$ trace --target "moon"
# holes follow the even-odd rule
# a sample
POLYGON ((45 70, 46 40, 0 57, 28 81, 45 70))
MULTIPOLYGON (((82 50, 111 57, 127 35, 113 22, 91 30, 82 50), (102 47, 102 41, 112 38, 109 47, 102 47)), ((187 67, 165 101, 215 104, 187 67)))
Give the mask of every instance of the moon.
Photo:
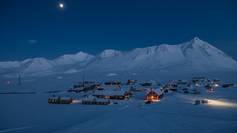
POLYGON ((62 3, 60 3, 58 4, 59 8, 64 9, 64 4, 62 3))

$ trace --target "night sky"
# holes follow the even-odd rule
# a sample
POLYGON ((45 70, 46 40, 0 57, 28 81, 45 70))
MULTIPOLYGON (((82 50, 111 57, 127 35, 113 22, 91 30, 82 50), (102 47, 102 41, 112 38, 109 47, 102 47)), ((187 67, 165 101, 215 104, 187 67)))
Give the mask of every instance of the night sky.
POLYGON ((75 53, 81 51, 87 52, 93 54, 97 54, 103 50, 110 48, 120 50, 130 50, 139 47, 145 47, 162 43, 175 44, 190 40, 196 36, 210 43, 235 58, 237 58, 237 2, 234 0, 211 1, 205 0, 61 0, 0 0, 0 61, 13 60, 22 60, 26 58, 39 57, 45 57, 51 59, 66 53, 75 53), (59 7, 59 2, 64 3, 64 8, 59 7))

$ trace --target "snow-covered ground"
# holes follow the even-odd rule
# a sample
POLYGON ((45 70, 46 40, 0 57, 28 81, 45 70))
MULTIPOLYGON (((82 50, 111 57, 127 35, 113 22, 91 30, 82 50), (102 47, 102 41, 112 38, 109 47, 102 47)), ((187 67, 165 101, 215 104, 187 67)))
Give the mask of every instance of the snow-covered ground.
MULTIPOLYGON (((136 92, 132 98, 124 101, 120 101, 116 104, 106 106, 73 104, 69 105, 56 105, 48 104, 48 98, 53 94, 67 96, 72 96, 77 98, 83 94, 69 93, 66 91, 76 82, 81 81, 81 77, 77 75, 64 75, 60 77, 55 76, 40 78, 22 78, 22 85, 17 85, 17 79, 1 79, 0 88, 0 133, 26 133, 30 132, 37 133, 91 133, 100 132, 108 133, 112 132, 121 133, 135 132, 140 133, 150 132, 155 133, 159 132, 164 133, 201 133, 237 133, 237 88, 219 88, 213 93, 205 93, 205 91, 199 95, 187 94, 174 92, 170 92, 163 97, 160 102, 152 104, 144 104, 144 98, 145 92, 136 92), (224 101, 232 104, 232 106, 193 105, 194 99, 201 99, 203 98, 224 101), (3 92, 16 92, 9 94, 3 94, 3 92), (54 93, 49 92, 54 90, 54 93), (26 94, 22 93, 29 92, 26 94)), ((141 82, 153 80, 163 84, 170 79, 190 79, 193 75, 180 78, 176 75, 176 77, 152 76, 142 76, 138 74, 131 76, 137 79, 141 82)), ((237 83, 237 78, 236 73, 209 75, 209 78, 217 78, 226 83, 237 83)), ((127 79, 126 76, 119 75, 122 77, 115 76, 109 77, 105 75, 101 75, 96 78, 97 76, 87 77, 88 80, 105 81, 116 79, 122 80, 124 83, 127 79)), ((121 90, 128 88, 128 86, 123 85, 121 90)))
MULTIPOLYGON (((169 45, 165 44, 143 48, 139 48, 129 51, 105 50, 97 55, 92 55, 82 52, 75 54, 67 54, 51 60, 43 58, 38 58, 28 59, 21 61, 14 61, 0 62, 0 133, 79 133, 90 133, 101 132, 108 133, 112 132, 123 133, 133 132, 140 133, 150 132, 155 133, 159 132, 164 133, 224 133, 237 133, 237 88, 218 88, 215 92, 210 94, 205 91, 198 95, 188 94, 173 92, 164 95, 160 102, 152 104, 144 104, 144 99, 146 92, 136 92, 131 99, 123 101, 117 101, 118 104, 100 106, 98 105, 83 105, 79 104, 63 105, 48 104, 48 98, 54 95, 66 96, 75 98, 79 100, 85 95, 98 93, 96 92, 81 93, 79 94, 66 92, 74 84, 83 80, 103 82, 113 80, 118 80, 124 83, 129 79, 135 79, 141 82, 151 81, 152 82, 157 82, 163 85, 169 81, 178 79, 189 80, 193 77, 198 76, 204 76, 210 79, 218 78, 223 83, 237 83, 237 62, 220 50, 205 42, 196 37, 190 41, 176 45, 169 45), (213 100, 211 104, 193 105, 195 99, 206 99, 213 100), (214 106, 217 103, 226 106, 214 106), (22 85, 17 85, 20 79, 22 85)), ((121 85, 122 91, 116 91, 111 88, 99 92, 110 94, 114 93, 117 94, 123 93, 130 87, 125 85, 121 85)))

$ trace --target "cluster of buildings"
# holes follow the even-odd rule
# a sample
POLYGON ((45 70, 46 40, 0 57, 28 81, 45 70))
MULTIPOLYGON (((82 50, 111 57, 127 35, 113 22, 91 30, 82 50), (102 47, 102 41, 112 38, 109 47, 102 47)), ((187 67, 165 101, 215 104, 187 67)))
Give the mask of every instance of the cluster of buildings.
POLYGON ((215 79, 211 80, 204 77, 195 77, 190 80, 175 80, 167 82, 168 83, 161 84, 150 82, 140 82, 140 83, 136 80, 130 79, 123 83, 120 81, 108 81, 103 83, 99 82, 91 82, 87 81, 78 83, 74 85, 69 89, 67 93, 75 93, 81 96, 79 98, 67 97, 69 98, 61 97, 56 97, 56 96, 48 98, 48 103, 53 104, 67 104, 78 103, 88 105, 101 105, 118 104, 122 100, 127 100, 133 97, 134 94, 139 93, 144 93, 144 98, 139 100, 143 100, 147 104, 151 103, 158 102, 168 93, 172 93, 177 92, 175 93, 192 94, 200 94, 202 89, 206 90, 208 92, 214 92, 217 88, 221 87, 226 88, 235 86, 235 84, 227 83, 229 84, 221 84, 219 80, 215 79))

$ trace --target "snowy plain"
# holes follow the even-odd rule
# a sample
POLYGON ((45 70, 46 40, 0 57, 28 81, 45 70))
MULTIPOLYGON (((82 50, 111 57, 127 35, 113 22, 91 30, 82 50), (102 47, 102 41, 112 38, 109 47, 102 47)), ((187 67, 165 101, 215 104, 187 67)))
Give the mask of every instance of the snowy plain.
MULTIPOLYGON (((37 133, 47 132, 48 133, 74 133, 81 132, 85 133, 100 132, 114 132, 118 133, 137 132, 141 133, 148 132, 176 133, 177 132, 183 133, 188 132, 219 133, 223 132, 234 133, 237 131, 237 107, 220 107, 201 105, 193 105, 193 100, 199 98, 219 99, 231 102, 237 104, 237 88, 220 88, 214 93, 209 94, 204 92, 200 95, 189 95, 172 92, 165 95, 163 99, 158 103, 145 105, 143 100, 145 93, 141 92, 136 94, 129 100, 119 102, 118 104, 105 106, 72 104, 73 105, 52 105, 47 103, 47 99, 52 95, 49 91, 55 91, 55 94, 62 94, 66 96, 70 96, 77 97, 78 94, 72 94, 66 92, 71 85, 81 80, 81 77, 77 75, 64 75, 62 79, 52 76, 30 80, 25 79, 20 87, 17 84, 17 78, 11 85, 1 84, 1 92, 32 92, 28 94, 0 94, 1 114, 0 124, 1 133, 7 132, 22 133, 32 132, 37 133)), ((207 75, 218 78, 225 83, 237 83, 236 73, 230 73, 225 75, 221 74, 207 75)), ((168 81, 163 77, 151 78, 143 76, 143 78, 140 77, 140 81, 155 80, 162 83, 168 81)), ((104 74, 104 79, 96 79, 87 77, 88 80, 101 80, 106 81, 112 79, 104 74)), ((172 77, 179 79, 189 79, 193 76, 187 76, 183 77, 172 77)), ((122 89, 129 86, 122 86, 122 89)), ((120 79, 124 82, 127 80, 120 79)), ((169 80, 171 77, 167 77, 169 80)))
MULTIPOLYGON (((119 101, 117 104, 105 106, 73 104, 67 105, 54 105, 48 104, 48 98, 54 94, 79 98, 83 94, 69 93, 66 91, 76 83, 82 80, 104 82, 112 80, 118 80, 124 83, 129 79, 135 79, 140 82, 153 81, 163 84, 171 80, 189 80, 193 77, 202 76, 212 79, 220 79, 221 83, 237 83, 237 63, 235 60, 211 45, 197 38, 195 38, 190 41, 177 45, 163 45, 144 48, 138 48, 128 52, 122 52, 114 50, 105 50, 100 54, 95 56, 80 52, 74 55, 70 54, 64 55, 52 60, 41 58, 27 59, 23 61, 16 61, 0 62, 0 133, 96 133, 108 133, 112 132, 117 133, 143 133, 147 132, 156 133, 224 133, 237 133, 237 88, 219 88, 213 93, 207 93, 204 91, 199 95, 186 94, 173 92, 167 93, 160 102, 152 104, 144 104, 144 100, 145 92, 136 93, 130 99, 123 101, 119 101), (203 98, 208 99, 222 100, 233 104, 234 106, 229 107, 202 105, 193 105, 194 100, 203 98), (19 73, 21 76, 21 85, 18 84, 19 73)), ((130 86, 122 85, 120 89, 125 90, 130 86)))

